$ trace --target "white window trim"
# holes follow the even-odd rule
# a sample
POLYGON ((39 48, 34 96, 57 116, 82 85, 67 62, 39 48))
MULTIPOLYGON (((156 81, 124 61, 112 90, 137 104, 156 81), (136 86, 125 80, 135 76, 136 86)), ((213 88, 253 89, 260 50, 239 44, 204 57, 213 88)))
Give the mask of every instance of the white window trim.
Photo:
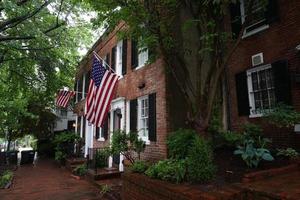
MULTIPOLYGON (((148 99, 148 110, 149 108, 149 99, 148 95, 144 96, 138 98, 138 103, 137 116, 138 114, 137 118, 138 124, 137 122, 138 127, 137 129, 138 133, 138 137, 144 141, 146 145, 149 145, 150 144, 149 135, 149 126, 148 129, 148 137, 141 136, 139 133, 140 132, 142 128, 141 127, 141 111, 140 113, 141 105, 141 101, 147 99, 148 99)), ((148 121, 149 119, 149 110, 148 112, 148 121)), ((148 122, 149 124, 149 121, 148 122)))
POLYGON ((138 56, 138 66, 134 69, 137 70, 144 67, 145 66, 146 66, 149 59, 149 50, 148 49, 144 49, 144 51, 142 51, 142 48, 139 48, 138 52, 139 52, 137 56, 138 56), (145 54, 143 53, 147 54, 147 58, 145 62, 141 64, 139 63, 140 61, 139 57, 141 54, 145 54))
POLYGON ((119 79, 123 78, 122 71, 122 61, 123 63, 122 56, 123 40, 121 40, 117 43, 116 48, 116 55, 115 60, 116 66, 115 73, 120 77, 119 79))
MULTIPOLYGON (((246 29, 251 26, 253 25, 251 25, 247 27, 245 27, 242 37, 242 39, 246 38, 250 36, 260 32, 269 28, 269 24, 265 24, 261 26, 256 28, 256 29, 246 32, 246 29)), ((243 25, 245 21, 245 5, 244 7, 245 2, 244 1, 246 0, 240 0, 240 5, 241 17, 241 21, 243 25)))
POLYGON ((250 110, 249 118, 256 118, 261 117, 265 114, 262 113, 259 113, 253 114, 254 108, 255 108, 254 97, 251 93, 253 91, 252 82, 251 73, 258 71, 264 70, 268 69, 272 67, 271 64, 268 64, 264 65, 249 69, 246 73, 247 73, 247 81, 248 91, 248 95, 250 110))
MULTIPOLYGON (((97 138, 95 139, 98 141, 105 141, 105 139, 102 134, 102 128, 100 128, 99 133, 99 138, 97 138)), ((96 130, 97 131, 96 129, 100 127, 95 127, 94 125, 94 134, 96 138, 96 130)))

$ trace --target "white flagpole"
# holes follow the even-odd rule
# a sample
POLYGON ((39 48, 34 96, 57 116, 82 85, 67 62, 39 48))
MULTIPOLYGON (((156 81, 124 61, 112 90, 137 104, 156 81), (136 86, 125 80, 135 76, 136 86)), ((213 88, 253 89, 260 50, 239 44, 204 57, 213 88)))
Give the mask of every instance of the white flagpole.
POLYGON ((93 52, 97 59, 101 60, 104 64, 106 66, 114 73, 116 73, 115 70, 114 70, 106 63, 104 59, 99 56, 94 50, 93 52))

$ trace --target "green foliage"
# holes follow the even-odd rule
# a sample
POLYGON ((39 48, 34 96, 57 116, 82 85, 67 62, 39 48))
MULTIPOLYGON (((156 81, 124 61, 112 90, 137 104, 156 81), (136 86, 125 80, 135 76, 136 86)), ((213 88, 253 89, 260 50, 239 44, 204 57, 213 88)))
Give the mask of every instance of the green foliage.
POLYGON ((226 145, 230 146, 234 146, 238 144, 242 139, 243 138, 242 134, 237 133, 230 131, 223 131, 225 132, 221 133, 222 137, 223 137, 226 144, 226 145))
POLYGON ((135 159, 133 154, 134 152, 138 154, 138 158, 140 159, 140 153, 144 152, 145 146, 145 142, 138 138, 138 134, 134 132, 130 132, 126 135, 125 131, 119 130, 113 132, 111 147, 111 153, 114 154, 120 154, 120 153, 126 157, 131 163, 135 163, 135 159))
POLYGON ((212 179, 215 175, 216 169, 213 163, 213 159, 212 148, 205 139, 197 135, 195 131, 191 130, 180 129, 172 133, 168 138, 167 142, 169 154, 170 159, 165 160, 161 161, 154 165, 148 168, 145 174, 151 177, 178 183, 183 181, 196 182, 204 182, 212 179))
POLYGON ((195 139, 196 135, 196 133, 194 130, 184 129, 180 129, 168 135, 167 141, 168 153, 169 157, 176 159, 183 159, 187 157, 189 150, 189 148, 195 139))
POLYGON ((196 137, 189 149, 189 153, 188 155, 186 165, 187 163, 187 180, 193 182, 205 182, 211 180, 214 176, 216 171, 216 167, 213 163, 213 156, 212 149, 208 143, 205 139, 200 137, 196 137))
POLYGON ((55 136, 54 140, 52 141, 55 146, 55 160, 62 162, 64 162, 67 157, 73 154, 74 147, 75 143, 78 143, 81 139, 79 135, 77 135, 73 132, 64 132, 55 136))
POLYGON ((148 170, 146 170, 145 174, 149 177, 177 183, 183 182, 185 180, 186 168, 186 161, 184 160, 180 160, 169 159, 161 161, 149 167, 148 170))
POLYGON ((263 160, 269 161, 273 161, 274 159, 269 150, 265 148, 265 147, 268 142, 268 140, 264 138, 262 140, 260 136, 259 137, 259 141, 257 144, 254 139, 244 138, 243 142, 237 148, 234 152, 235 155, 241 155, 241 158, 244 160, 248 167, 258 167, 258 166, 262 159, 263 160))
POLYGON ((97 169, 98 168, 102 168, 107 167, 108 159, 111 154, 110 150, 109 148, 106 148, 102 149, 96 152, 95 159, 97 169))
POLYGON ((7 132, 9 141, 14 140, 27 134, 33 134, 39 138, 48 138, 51 133, 51 129, 56 116, 51 112, 54 107, 55 94, 57 90, 65 86, 73 88, 73 76, 75 72, 77 64, 81 58, 78 49, 79 46, 83 48, 91 43, 91 30, 89 29, 91 25, 81 14, 88 9, 81 3, 77 3, 73 0, 59 1, 45 1, 41 0, 31 1, 16 1, 4 0, 0 2, 1 11, 0 28, 0 56, 0 78, 0 107, 1 111, 0 116, 0 134, 7 132))
POLYGON ((149 166, 147 165, 145 161, 139 160, 137 161, 136 161, 131 165, 130 170, 133 172, 139 173, 143 173, 147 170, 149 166))
POLYGON ((286 127, 288 128, 294 126, 295 124, 300 122, 300 113, 294 110, 293 107, 287 105, 281 104, 279 104, 270 111, 271 112, 265 113, 265 115, 266 119, 271 123, 278 127, 286 127))
POLYGON ((245 123, 247 124, 243 124, 242 129, 243 127, 244 137, 245 137, 249 139, 250 138, 256 140, 254 141, 258 141, 258 139, 262 134, 262 130, 260 126, 255 124, 249 123, 245 123))
POLYGON ((105 184, 101 186, 101 192, 100 190, 101 195, 103 195, 111 191, 112 190, 111 186, 110 186, 106 184, 105 184))
POLYGON ((73 171, 74 174, 80 176, 84 176, 87 172, 87 168, 86 164, 82 164, 82 165, 77 166, 73 171))
POLYGON ((13 172, 6 170, 8 171, 4 171, 0 178, 0 188, 3 188, 12 180, 13 176, 13 172))
POLYGON ((282 156, 286 157, 290 159, 295 159, 299 157, 299 154, 295 149, 291 148, 287 148, 285 149, 277 149, 278 153, 277 151, 277 156, 282 156))

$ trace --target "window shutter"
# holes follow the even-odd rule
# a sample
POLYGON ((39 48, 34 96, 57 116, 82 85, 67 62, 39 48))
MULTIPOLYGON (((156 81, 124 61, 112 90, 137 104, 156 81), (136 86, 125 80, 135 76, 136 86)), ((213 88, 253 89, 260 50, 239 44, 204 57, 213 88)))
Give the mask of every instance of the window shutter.
POLYGON ((156 94, 154 93, 149 95, 149 115, 148 122, 149 140, 152 141, 156 141, 157 137, 156 136, 156 94))
POLYGON ((97 139, 99 139, 100 135, 100 128, 98 127, 94 127, 96 128, 96 132, 95 137, 97 139))
POLYGON ((125 39, 123 40, 122 53, 122 75, 126 74, 127 70, 127 40, 125 39))
POLYGON ((137 99, 133 99, 135 100, 130 100, 130 131, 135 132, 137 131, 137 99))
POLYGON ((107 53, 105 61, 109 66, 110 64, 110 53, 107 53))
POLYGON ((138 63, 138 52, 137 43, 136 41, 132 39, 131 42, 131 68, 134 69, 137 67, 138 63))
POLYGON ((231 28, 233 36, 232 37, 236 39, 238 36, 240 32, 242 27, 241 16, 240 4, 238 0, 236 3, 234 3, 230 4, 231 23, 231 28))
POLYGON ((239 116, 243 116, 251 114, 250 113, 250 109, 248 95, 250 94, 248 94, 247 75, 245 71, 237 74, 236 75, 235 77, 236 81, 236 92, 237 96, 238 110, 239 116))
POLYGON ((281 60, 272 64, 272 70, 274 79, 275 93, 277 103, 284 103, 288 105, 291 105, 291 93, 290 82, 290 78, 288 70, 288 64, 287 60, 281 60))
POLYGON ((268 0, 268 4, 266 10, 266 15, 267 23, 271 23, 279 20, 279 13, 278 0, 268 0))
POLYGON ((103 136, 106 141, 108 138, 108 126, 109 122, 108 124, 109 120, 109 117, 107 117, 106 121, 103 126, 102 130, 103 132, 103 136))
POLYGON ((114 71, 116 68, 116 47, 115 45, 112 49, 111 56, 111 67, 114 71))

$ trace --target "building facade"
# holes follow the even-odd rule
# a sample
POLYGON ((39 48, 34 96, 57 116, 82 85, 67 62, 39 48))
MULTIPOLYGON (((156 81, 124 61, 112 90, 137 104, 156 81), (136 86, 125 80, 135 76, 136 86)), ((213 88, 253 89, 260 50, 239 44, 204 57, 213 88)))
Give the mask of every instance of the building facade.
POLYGON ((247 0, 241 0, 239 4, 231 8, 232 19, 239 16, 238 20, 232 24, 232 31, 237 35, 244 24, 245 27, 242 38, 230 61, 227 69, 228 73, 228 85, 230 108, 229 116, 231 128, 235 130, 240 130, 240 124, 247 122, 260 124, 263 128, 266 136, 272 139, 274 145, 283 147, 290 146, 300 148, 300 136, 297 132, 285 129, 279 129, 269 125, 263 118, 263 112, 270 110, 278 103, 282 103, 293 106, 298 111, 300 111, 300 82, 299 78, 300 70, 300 11, 300 1, 293 1, 273 0, 269 2, 265 10, 261 4, 262 1, 255 0, 252 15, 245 25, 245 16, 250 15, 246 12, 247 0))
MULTIPOLYGON (((120 24, 115 30, 102 36, 95 44, 83 60, 76 75, 76 81, 75 90, 83 93, 77 93, 76 98, 75 112, 79 115, 76 120, 76 132, 85 138, 85 155, 88 155, 88 148, 94 148, 108 146, 110 142, 113 131, 120 129, 127 132, 132 131, 138 132, 139 138, 145 141, 146 146, 145 151, 141 156, 145 159, 156 160, 166 158, 167 154, 165 139, 169 131, 168 124, 166 97, 166 76, 164 72, 164 63, 160 57, 151 63, 148 62, 149 54, 148 50, 141 51, 138 46, 136 41, 128 40, 119 40, 116 34, 121 29, 125 28, 125 24, 120 24), (84 104, 90 78, 93 56, 94 51, 109 64, 120 78, 116 90, 114 98, 112 101, 107 120, 102 128, 97 128, 87 122, 84 116, 84 104)), ((114 166, 119 165, 119 169, 123 171, 122 156, 117 155, 110 158, 109 165, 114 166)))

